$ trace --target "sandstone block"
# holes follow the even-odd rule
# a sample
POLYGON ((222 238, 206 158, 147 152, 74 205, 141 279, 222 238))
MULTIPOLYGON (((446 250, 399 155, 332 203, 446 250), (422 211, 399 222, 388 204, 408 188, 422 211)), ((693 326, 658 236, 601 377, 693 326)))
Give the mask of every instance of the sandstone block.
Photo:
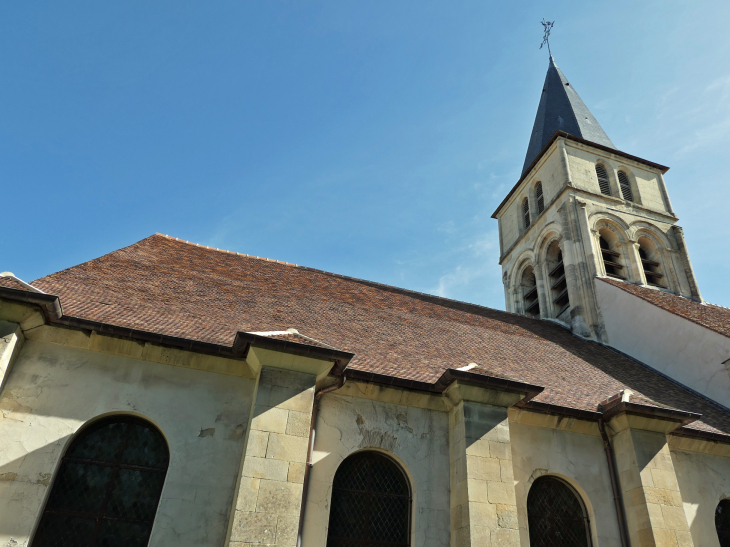
POLYGON ((245 459, 243 467, 243 476, 261 479, 267 479, 285 481, 287 480, 288 470, 289 466, 288 462, 274 459, 261 458, 248 456, 245 459))
POLYGON ((269 406, 306 413, 311 413, 313 402, 314 392, 314 388, 303 390, 273 386, 269 396, 269 406))
POLYGON ((277 514, 244 512, 236 511, 234 524, 231 531, 231 539, 237 541, 255 543, 266 543, 271 544, 275 543, 276 537, 277 514))
POLYGON ((487 486, 488 490, 488 501, 495 504, 516 505, 514 486, 512 483, 494 482, 489 482, 487 486))
POLYGON ((250 456, 263 458, 265 456, 269 433, 252 429, 249 433, 248 444, 246 453, 247 457, 250 456))
POLYGON ((279 433, 285 433, 288 419, 288 411, 283 409, 273 408, 257 405, 254 410, 254 417, 252 421, 252 429, 260 431, 279 433))
POLYGON ((300 463, 293 462, 289 463, 287 481, 295 483, 304 483, 304 478, 306 463, 300 463))
POLYGON ((497 504, 496 506, 497 520, 497 524, 499 528, 515 529, 519 528, 517 512, 516 506, 497 504))
POLYGON ((662 506, 661 510, 666 524, 666 528, 673 530, 684 531, 689 531, 689 527, 687 521, 685 512, 683 507, 662 506))
POLYGON ((477 502, 469 504, 469 518, 473 527, 476 525, 486 527, 490 529, 496 529, 498 520, 497 506, 489 503, 475 503, 477 502))
POLYGON ((294 514, 298 514, 301 503, 302 491, 303 485, 294 483, 268 480, 261 480, 259 488, 256 511, 266 513, 276 513, 280 515, 294 514))
POLYGON ((277 547, 295 547, 297 543, 297 539, 299 522, 299 514, 295 515, 280 515, 277 522, 276 541, 277 547))
POLYGON ((289 435, 301 437, 309 437, 311 422, 311 413, 300 412, 291 410, 289 412, 286 430, 286 434, 289 435))
POLYGON ((475 479, 487 481, 501 481, 501 472, 500 461, 495 458, 486 458, 475 456, 467 456, 467 477, 471 479, 475 479))
POLYGON ((236 502, 236 509, 239 511, 247 511, 251 512, 255 511, 259 488, 260 479, 247 477, 242 477, 240 485, 239 492, 236 502))
POLYGON ((512 460, 511 449, 511 445, 508 443, 489 441, 490 451, 491 457, 496 458, 503 460, 512 460))
POLYGON ((675 474, 673 470, 669 471, 661 469, 652 469, 651 472, 654 487, 669 490, 678 490, 678 486, 675 474))
POLYGON ((307 454, 308 440, 306 437, 298 437, 289 435, 272 433, 269 438, 266 456, 267 459, 274 459, 283 460, 289 462, 296 462, 305 463, 307 454))
POLYGON ((489 502, 488 497, 487 482, 482 480, 468 479, 467 482, 468 493, 467 494, 469 502, 478 502, 485 503, 489 502))
POLYGON ((492 535, 492 547, 520 547, 519 531, 514 529, 497 528, 492 535))

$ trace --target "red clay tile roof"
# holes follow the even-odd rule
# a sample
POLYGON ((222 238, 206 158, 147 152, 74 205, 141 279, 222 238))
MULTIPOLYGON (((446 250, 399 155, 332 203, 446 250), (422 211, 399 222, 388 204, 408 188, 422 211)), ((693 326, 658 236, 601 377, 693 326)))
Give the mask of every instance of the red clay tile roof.
POLYGON ((4 287, 14 289, 26 291, 28 290, 14 279, 10 277, 0 276, 0 287, 4 287))
POLYGON ((296 329, 301 333, 356 355, 349 368, 406 379, 434 383, 447 368, 459 368, 473 362, 492 374, 546 387, 534 401, 595 412, 598 403, 627 388, 646 401, 703 414, 703 422, 696 422, 689 427, 730 433, 730 413, 634 361, 600 344, 584 341, 558 325, 505 312, 346 277, 299 266, 212 249, 157 234, 128 247, 33 282, 39 289, 60 296, 65 315, 207 342, 231 345, 237 331, 254 332, 296 329))
POLYGON ((608 278, 598 278, 599 280, 619 288, 652 304, 667 311, 730 338, 730 309, 720 306, 706 303, 702 303, 671 293, 660 290, 608 278))

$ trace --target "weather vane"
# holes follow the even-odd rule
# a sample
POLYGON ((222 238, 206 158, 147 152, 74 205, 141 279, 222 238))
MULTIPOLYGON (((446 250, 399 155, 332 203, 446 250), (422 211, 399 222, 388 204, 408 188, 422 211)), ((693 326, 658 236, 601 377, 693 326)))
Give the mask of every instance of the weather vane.
POLYGON ((541 23, 544 28, 544 34, 543 41, 540 47, 540 50, 546 43, 548 47, 549 55, 552 57, 551 51, 550 50, 549 37, 551 30, 554 25, 554 21, 552 22, 547 21, 543 18, 541 23))

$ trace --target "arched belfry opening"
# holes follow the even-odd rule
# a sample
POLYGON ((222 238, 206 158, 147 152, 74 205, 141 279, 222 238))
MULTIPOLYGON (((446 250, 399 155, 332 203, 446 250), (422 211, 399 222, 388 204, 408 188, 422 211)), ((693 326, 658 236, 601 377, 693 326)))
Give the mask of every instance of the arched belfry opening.
POLYGON ((530 547, 591 547, 590 523, 586 507, 580 495, 565 481, 554 476, 544 476, 535 480, 530 489, 527 500, 527 507, 530 547))
POLYGON ((638 237, 639 250, 638 250, 645 278, 648 284, 660 287, 666 286, 666 282, 662 271, 658 247, 649 237, 638 237))
POLYGON ((549 246, 546 255, 546 261, 548 272, 550 291, 550 302, 552 305, 552 317, 558 318, 562 316, 570 307, 566 275, 566 271, 564 265, 562 252, 558 241, 553 241, 549 246))
POLYGON ((102 547, 147 547, 169 462, 168 446, 161 433, 150 422, 131 416, 115 416, 100 420, 81 431, 73 441, 62 459, 31 547, 102 547))
POLYGON ((625 268, 620 251, 620 248, 618 236, 611 230, 604 227, 599 230, 599 243, 606 276, 624 280, 626 279, 625 268))
POLYGON ((408 547, 410 543, 410 519, 411 491, 408 479, 398 464, 383 454, 373 451, 363 451, 355 454, 345 459, 340 465, 334 477, 327 540, 327 547, 352 547, 359 546, 408 547))
POLYGON ((521 285, 521 289, 523 297, 523 303, 525 314, 532 317, 539 316, 540 314, 540 308, 536 278, 532 265, 525 268, 522 274, 521 285))

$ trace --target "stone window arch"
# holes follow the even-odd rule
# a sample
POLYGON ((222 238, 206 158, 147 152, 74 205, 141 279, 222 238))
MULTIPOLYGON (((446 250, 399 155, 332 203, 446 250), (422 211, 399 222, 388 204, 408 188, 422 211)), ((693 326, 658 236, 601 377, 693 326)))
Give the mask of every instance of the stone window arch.
POLYGON ((532 266, 527 266, 522 272, 520 285, 523 302, 523 308, 526 316, 540 316, 540 309, 536 277, 532 266))
POLYGON ((625 171, 619 170, 617 174, 619 185, 623 199, 631 202, 635 201, 631 183, 629 176, 625 171))
POLYGON ((539 180, 535 186, 535 196, 537 207, 538 216, 544 211, 544 201, 543 188, 542 184, 539 180))
POLYGON ((581 497, 571 485, 556 476, 546 475, 535 480, 530 489, 527 500, 527 509, 530 547, 591 547, 590 522, 586 506, 581 497))
POLYGON ((376 545, 384 547, 408 547, 410 543, 410 523, 411 489, 406 475, 399 465, 390 458, 381 453, 373 451, 363 451, 348 457, 340 465, 334 477, 327 541, 327 547, 354 547, 358 545, 376 545))
POLYGON ((595 169, 597 177, 600 190, 602 194, 610 196, 611 195, 610 181, 607 170, 601 163, 595 165, 595 169))
POLYGON ((526 231, 530 226, 531 221, 530 216, 529 201, 528 197, 525 197, 522 202, 522 210, 523 226, 526 231))
POLYGON ((715 524, 720 547, 730 547, 730 500, 724 499, 717 505, 715 513, 715 524))
POLYGON ((563 256, 559 243, 556 239, 548 245, 545 257, 547 269, 550 296, 548 301, 552 306, 552 317, 559 318, 570 309, 570 302, 568 292, 566 273, 563 261, 563 256))
POLYGON ((648 284, 662 287, 666 286, 665 276, 662 270, 661 259, 660 253, 657 245, 651 238, 644 236, 640 236, 637 241, 639 246, 638 250, 643 271, 648 284))
POLYGON ((132 416, 113 416, 96 422, 79 432, 64 455, 56 475, 31 547, 82 546, 107 546, 147 547, 169 462, 169 450, 164 437, 150 422, 132 416))
POLYGON ((622 279, 626 279, 624 260, 620 252, 621 244, 618 236, 610 228, 603 227, 598 230, 599 245, 606 276, 622 279))

